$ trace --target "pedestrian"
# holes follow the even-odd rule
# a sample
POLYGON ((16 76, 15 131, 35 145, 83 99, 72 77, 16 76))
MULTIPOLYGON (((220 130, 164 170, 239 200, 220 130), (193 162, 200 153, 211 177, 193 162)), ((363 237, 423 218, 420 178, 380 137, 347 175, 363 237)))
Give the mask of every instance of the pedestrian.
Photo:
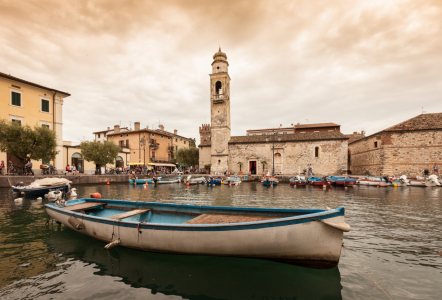
POLYGON ((313 172, 311 164, 309 164, 308 167, 308 175, 307 173, 308 176, 313 175, 315 175, 313 172))
POLYGON ((192 175, 193 171, 193 166, 190 166, 190 172, 192 175))
POLYGON ((72 165, 72 169, 73 175, 76 175, 76 170, 77 172, 76 165, 72 165))
POLYGON ((433 174, 437 174, 439 177, 438 165, 435 163, 433 167, 434 171, 433 174))
POLYGON ((70 166, 71 165, 67 164, 65 169, 67 173, 65 174, 70 175, 71 169, 70 170, 70 166))
POLYGON ((25 167, 28 173, 31 173, 34 177, 34 173, 32 169, 33 164, 32 163, 30 159, 27 164, 26 163, 25 167))
POLYGON ((8 166, 8 173, 11 174, 12 174, 13 170, 14 166, 13 168, 13 164, 11 160, 10 159, 8 166))
POLYGON ((4 174, 3 173, 4 168, 5 170, 5 165, 3 159, 0 164, 0 175, 6 175, 4 174))

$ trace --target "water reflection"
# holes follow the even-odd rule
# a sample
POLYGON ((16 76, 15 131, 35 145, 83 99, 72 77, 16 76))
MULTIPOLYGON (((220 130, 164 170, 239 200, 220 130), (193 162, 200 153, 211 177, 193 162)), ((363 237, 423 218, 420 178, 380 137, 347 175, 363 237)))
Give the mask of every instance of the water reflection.
POLYGON ((115 248, 109 251, 103 249, 103 244, 92 240, 87 240, 78 233, 68 230, 63 230, 46 241, 50 250, 72 259, 95 264, 98 270, 93 274, 101 276, 118 276, 128 286, 137 288, 142 287, 150 289, 152 294, 159 293, 167 295, 178 295, 186 299, 341 299, 341 289, 339 269, 317 270, 258 260, 193 256, 171 255, 150 253, 122 248, 115 248))

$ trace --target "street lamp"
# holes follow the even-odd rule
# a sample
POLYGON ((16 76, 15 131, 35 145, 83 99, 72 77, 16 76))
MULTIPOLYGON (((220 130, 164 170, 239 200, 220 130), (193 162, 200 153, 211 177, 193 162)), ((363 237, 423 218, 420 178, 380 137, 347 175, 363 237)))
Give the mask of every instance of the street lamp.
MULTIPOLYGON (((273 149, 272 154, 272 176, 275 176, 274 159, 274 151, 275 137, 278 136, 278 140, 279 142, 281 141, 281 137, 278 134, 278 132, 275 133, 273 128, 272 132, 271 136, 272 136, 273 149)), ((266 137, 266 142, 269 142, 269 137, 266 137)))
POLYGON ((147 143, 147 141, 144 135, 143 136, 140 141, 140 147, 144 148, 143 149, 144 165, 145 167, 145 147, 147 143))

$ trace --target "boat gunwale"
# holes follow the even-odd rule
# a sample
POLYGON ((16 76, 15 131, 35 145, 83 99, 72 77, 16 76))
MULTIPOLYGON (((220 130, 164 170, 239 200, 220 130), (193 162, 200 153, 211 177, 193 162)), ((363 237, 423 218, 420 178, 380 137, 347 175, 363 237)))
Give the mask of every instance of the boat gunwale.
POLYGON ((51 209, 63 214, 72 216, 75 215, 82 218, 82 220, 88 219, 94 222, 104 223, 110 225, 117 223, 121 226, 126 227, 135 227, 139 226, 144 229, 193 231, 219 231, 236 230, 259 229, 292 225, 311 222, 340 216, 344 216, 345 210, 342 206, 338 208, 329 210, 311 209, 286 209, 231 207, 207 206, 182 205, 166 203, 144 202, 104 199, 83 198, 75 200, 91 200, 95 202, 112 203, 138 204, 149 205, 156 205, 172 207, 177 207, 177 211, 181 207, 205 209, 226 210, 270 212, 301 213, 309 210, 311 213, 295 216, 259 221, 235 223, 207 224, 183 224, 161 223, 144 223, 129 221, 114 220, 104 217, 92 216, 72 211, 68 211, 54 205, 54 203, 45 204, 46 209, 51 209))

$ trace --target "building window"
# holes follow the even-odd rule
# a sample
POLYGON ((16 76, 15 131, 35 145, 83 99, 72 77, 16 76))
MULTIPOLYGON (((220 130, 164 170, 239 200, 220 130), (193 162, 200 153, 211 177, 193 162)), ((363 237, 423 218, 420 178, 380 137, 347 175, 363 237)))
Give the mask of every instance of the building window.
POLYGON ((129 145, 129 141, 127 138, 126 143, 126 148, 130 148, 129 145))
POLYGON ((128 137, 128 134, 126 134, 126 137, 128 137))
POLYGON ((21 107, 21 93, 15 92, 11 92, 11 105, 17 106, 21 107))
POLYGON ((319 157, 319 147, 315 147, 315 157, 319 157))
POLYGON ((176 142, 178 142, 178 139, 176 137, 176 142))
POLYGON ((155 136, 155 134, 153 133, 151 133, 151 136, 155 136))
POLYGON ((49 101, 44 99, 41 99, 41 110, 42 112, 46 112, 48 113, 50 112, 49 107, 49 101))
POLYGON ((178 146, 174 146, 176 147, 176 153, 178 150, 178 146))
POLYGON ((184 141, 184 144, 186 144, 186 141, 184 141))
POLYGON ((98 133, 98 138, 100 138, 100 133, 98 133))
POLYGON ((168 140, 170 140, 170 137, 168 137, 168 140))
POLYGON ((49 129, 51 127, 47 124, 42 124, 42 127, 45 127, 49 129))
POLYGON ((378 142, 376 140, 374 143, 374 147, 377 148, 378 146, 378 142))
POLYGON ((163 135, 161 135, 161 138, 163 138, 163 135))
POLYGON ((22 121, 18 119, 12 119, 12 122, 21 126, 22 125, 22 121))

